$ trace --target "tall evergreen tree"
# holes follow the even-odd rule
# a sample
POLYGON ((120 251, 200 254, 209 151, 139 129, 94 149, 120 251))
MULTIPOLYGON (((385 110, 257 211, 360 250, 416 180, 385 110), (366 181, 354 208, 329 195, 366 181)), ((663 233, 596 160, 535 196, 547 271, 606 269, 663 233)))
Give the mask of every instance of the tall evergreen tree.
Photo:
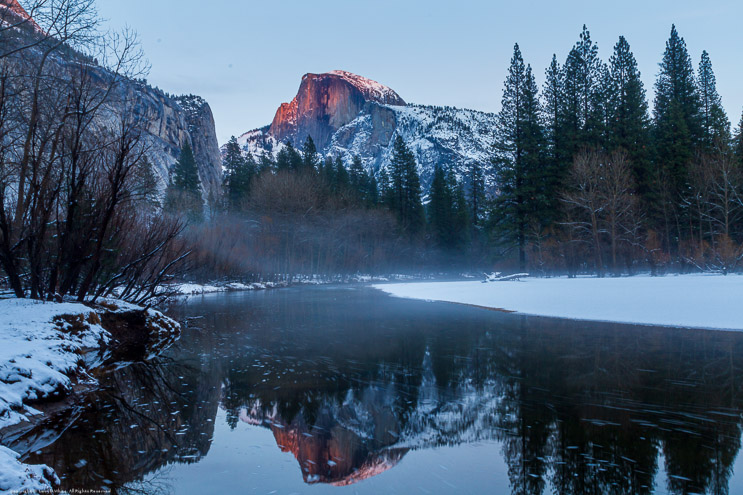
POLYGON ((234 135, 225 147, 225 154, 223 160, 223 166, 225 170, 224 184, 224 188, 226 199, 226 206, 229 211, 234 212, 240 211, 244 206, 249 194, 250 185, 257 168, 252 156, 243 156, 242 151, 234 135))
POLYGON ((388 171, 384 168, 380 168, 379 172, 378 189, 378 194, 379 202, 389 207, 392 204, 391 193, 390 177, 388 171))
POLYGON ((542 105, 545 141, 545 164, 552 182, 549 186, 550 190, 548 196, 556 199, 558 195, 556 191, 562 188, 563 181, 570 166, 571 158, 566 151, 566 144, 564 114, 564 89, 563 72, 557 60, 557 55, 553 55, 550 65, 545 72, 545 82, 542 93, 542 105))
POLYGON ((650 135, 650 122, 646 94, 635 58, 624 36, 620 36, 609 63, 608 99, 609 115, 607 133, 607 151, 623 150, 631 161, 636 182, 641 195, 647 196, 651 188, 650 135))
POLYGON ((390 188, 388 196, 388 204, 391 210, 395 213, 404 232, 411 236, 417 235, 421 230, 425 221, 421 197, 421 189, 416 160, 413 153, 399 134, 394 141, 392 155, 390 163, 390 188))
POLYGON ((655 86, 654 125, 654 139, 656 164, 655 169, 660 199, 657 210, 651 213, 664 233, 664 243, 667 249, 674 249, 682 239, 686 230, 692 236, 692 214, 688 206, 692 204, 691 196, 690 173, 691 163, 704 144, 704 131, 700 97, 693 67, 684 39, 680 37, 674 25, 673 27, 663 56, 655 86))
POLYGON ((566 127, 566 150, 571 159, 579 151, 584 148, 597 148, 601 146, 604 134, 604 119, 602 106, 603 98, 603 89, 602 85, 605 69, 598 55, 598 47, 592 40, 585 24, 578 41, 569 53, 563 69, 563 84, 564 92, 563 120, 566 127))
POLYGON ((518 250, 520 268, 524 271, 526 264, 527 233, 531 225, 542 226, 545 213, 545 186, 547 179, 543 165, 544 138, 539 116, 540 111, 536 83, 530 67, 525 65, 518 44, 516 44, 504 88, 501 111, 498 116, 494 162, 499 193, 495 201, 493 215, 498 230, 507 243, 514 245, 518 250))
POLYGON ((688 181, 688 167, 694 156, 698 144, 703 137, 700 96, 696 84, 692 63, 684 39, 680 37, 674 25, 667 43, 655 87, 656 91, 654 111, 656 152, 661 166, 668 174, 673 182, 674 194, 682 194, 688 181))
POLYGON ((264 153, 260 158, 259 162, 257 166, 258 167, 257 172, 262 174, 263 172, 275 170, 276 164, 272 156, 268 153, 264 153))
POLYGON ((476 161, 472 161, 469 166, 469 173, 471 216, 472 225, 476 226, 479 225, 480 218, 482 217, 483 206, 485 202, 485 186, 484 173, 482 165, 476 161))
POLYGON ((242 163, 244 159, 240 146, 235 136, 232 136, 225 146, 222 162, 223 167, 227 175, 232 171, 238 168, 242 163))
POLYGON ((185 213, 191 221, 199 221, 203 219, 203 202, 201 190, 201 183, 197 165, 190 145, 187 141, 181 150, 178 160, 172 170, 171 180, 166 192, 166 209, 174 213, 185 213))
POLYGON ((366 176, 365 180, 366 186, 364 192, 363 200, 367 206, 372 207, 376 206, 378 204, 380 195, 378 186, 378 182, 375 177, 373 173, 369 172, 366 176))
POLYGON ((313 140, 311 136, 308 136, 305 141, 302 147, 301 166, 306 170, 310 170, 315 171, 320 163, 320 158, 313 140))
POLYGON ((276 171, 298 170, 302 168, 303 159, 301 154, 296 150, 291 141, 287 141, 285 145, 281 148, 277 154, 276 161, 276 171))
POLYGON ((373 174, 367 172, 359 155, 354 155, 349 172, 349 183, 351 188, 355 191, 358 198, 365 206, 370 207, 377 205, 378 195, 377 182, 373 174))
POLYGON ((451 249, 463 249, 468 245, 471 228, 471 224, 469 210, 469 206, 467 202, 463 185, 457 178, 453 168, 450 168, 447 175, 447 184, 452 200, 452 222, 451 249))
POLYGON ((334 163, 336 182, 335 186, 337 191, 343 191, 348 189, 350 185, 350 179, 348 171, 345 166, 341 157, 337 156, 334 163))
POLYGON ((716 78, 714 73, 709 55, 707 51, 703 51, 698 71, 698 85, 701 101, 703 144, 706 149, 710 150, 716 145, 727 144, 731 136, 730 127, 730 123, 722 105, 720 96, 717 91, 716 84, 716 78))
POLYGON ((365 202, 366 188, 368 178, 361 159, 358 155, 354 155, 349 172, 349 181, 351 188, 355 191, 358 198, 363 202, 365 202))
POLYGON ((449 252, 460 250, 464 247, 469 229, 468 206, 465 199, 463 187, 457 180, 456 176, 452 169, 446 174, 441 166, 436 165, 429 194, 428 215, 431 235, 439 248, 449 252))
POLYGON ((445 173, 442 167, 438 163, 435 167, 429 193, 430 202, 427 206, 429 223, 431 233, 437 244, 441 247, 447 246, 452 227, 452 217, 451 213, 453 200, 447 182, 445 173))
POLYGON ((321 165, 321 169, 320 174, 325 183, 330 187, 331 191, 335 191, 337 183, 336 178, 336 172, 334 163, 332 157, 328 155, 326 156, 324 161, 324 165, 321 165))
MULTIPOLYGON (((276 156, 276 160, 275 167, 277 171, 284 171, 290 169, 290 162, 288 146, 285 146, 280 149, 276 156)), ((288 145, 292 145, 289 142, 288 145)))

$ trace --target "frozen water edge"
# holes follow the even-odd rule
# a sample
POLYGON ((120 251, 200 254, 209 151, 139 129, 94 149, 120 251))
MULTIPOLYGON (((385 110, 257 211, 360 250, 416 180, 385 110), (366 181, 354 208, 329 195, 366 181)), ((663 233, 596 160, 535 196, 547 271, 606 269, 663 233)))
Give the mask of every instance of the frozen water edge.
MULTIPOLYGON (((23 422, 40 413, 28 405, 31 401, 51 397, 62 397, 72 389, 73 381, 96 383, 88 373, 91 363, 84 363, 83 351, 100 348, 111 340, 111 335, 101 325, 99 311, 113 313, 136 311, 143 309, 121 301, 110 300, 102 301, 100 310, 94 309, 79 303, 70 302, 58 303, 13 298, 0 300, 0 430, 23 422)), ((45 466, 27 466, 18 461, 16 452, 0 445, 0 491, 35 491, 50 490, 57 481, 53 471, 45 466)), ((147 322, 159 332, 171 330, 179 326, 155 310, 147 309, 147 322)))
POLYGON ((457 303, 511 311, 528 315, 646 325, 743 331, 743 275, 728 275, 694 274, 659 277, 639 276, 616 278, 529 278, 518 281, 490 282, 440 282, 373 285, 378 289, 397 297, 457 303))

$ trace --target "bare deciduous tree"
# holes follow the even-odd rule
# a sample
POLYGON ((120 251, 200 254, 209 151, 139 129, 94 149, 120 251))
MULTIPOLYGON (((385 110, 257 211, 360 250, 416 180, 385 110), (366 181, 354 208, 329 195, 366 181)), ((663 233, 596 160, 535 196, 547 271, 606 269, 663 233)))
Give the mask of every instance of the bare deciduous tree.
POLYGON ((568 179, 569 188, 563 195, 562 200, 564 204, 572 213, 565 224, 574 231, 578 239, 591 246, 596 270, 599 275, 604 274, 605 260, 604 251, 608 244, 608 253, 612 272, 616 275, 620 273, 619 262, 619 251, 621 246, 632 246, 639 235, 640 223, 631 166, 623 153, 618 152, 608 156, 594 152, 586 151, 577 155, 568 179))
POLYGON ((0 266, 17 297, 43 298, 73 296, 79 300, 113 294, 140 301, 153 297, 187 251, 177 241, 184 226, 177 220, 159 218, 141 195, 143 179, 149 166, 143 135, 146 124, 136 110, 137 102, 120 85, 126 78, 143 74, 146 66, 134 32, 101 33, 92 0, 34 0, 27 10, 35 14, 35 22, 17 8, 0 6, 1 41, 0 46, 0 266))

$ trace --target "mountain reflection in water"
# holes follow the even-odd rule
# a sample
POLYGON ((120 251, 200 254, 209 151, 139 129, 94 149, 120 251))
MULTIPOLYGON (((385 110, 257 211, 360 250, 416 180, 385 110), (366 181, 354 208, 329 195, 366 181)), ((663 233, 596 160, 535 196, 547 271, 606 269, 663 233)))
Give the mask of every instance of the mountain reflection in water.
MULTIPOLYGON (((218 415, 227 419, 226 437, 248 424, 271 432, 278 448, 297 458, 296 476, 311 484, 350 485, 403 466, 405 457, 427 449, 497 444, 507 467, 508 486, 493 487, 494 492, 529 493, 653 493, 656 489, 673 493, 729 493, 743 490, 743 480, 733 476, 733 465, 740 448, 743 374, 743 334, 564 321, 505 314, 455 305, 395 299, 366 288, 287 289, 263 294, 227 294, 193 299, 179 309, 177 317, 195 317, 179 342, 157 361, 130 365, 100 377, 102 387, 80 404, 13 441, 29 463, 48 463, 63 477, 63 488, 109 488, 116 492, 172 492, 179 479, 162 475, 175 465, 200 462, 211 453, 218 415)), ((260 464, 261 451, 244 454, 244 465, 260 464)), ((210 485, 220 492, 218 472, 210 485)), ((244 486, 256 486, 246 472, 244 486)))

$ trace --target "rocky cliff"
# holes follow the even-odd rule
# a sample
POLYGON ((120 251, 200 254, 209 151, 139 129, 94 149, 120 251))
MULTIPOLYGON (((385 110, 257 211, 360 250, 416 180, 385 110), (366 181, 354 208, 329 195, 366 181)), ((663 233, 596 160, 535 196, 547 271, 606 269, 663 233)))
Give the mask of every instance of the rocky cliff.
POLYGON ((393 90, 371 80, 344 71, 334 71, 326 74, 307 74, 303 76, 297 95, 291 102, 282 104, 278 110, 268 133, 279 141, 292 140, 302 143, 308 135, 312 137, 319 149, 325 149, 330 145, 333 135, 340 129, 351 122, 365 109, 368 102, 372 103, 404 106, 405 102, 393 90))
MULTIPOLYGON (((125 105, 133 105, 133 114, 145 119, 147 132, 145 138, 149 151, 149 159, 153 163, 162 190, 167 185, 172 167, 177 160, 181 148, 188 142, 192 147, 198 165, 205 198, 220 192, 222 172, 220 151, 217 140, 213 115, 207 102, 196 96, 171 96, 141 80, 122 79, 115 86, 115 90, 108 100, 107 111, 103 113, 106 119, 115 119, 121 116, 125 105)), ((51 64, 49 71, 59 75, 70 74, 76 65, 84 64, 101 87, 110 84, 114 75, 98 65, 95 61, 69 49, 59 51, 46 63, 51 64)), ((14 26, 13 35, 20 40, 43 36, 43 32, 16 0, 0 0, 0 24, 14 26)), ((29 57, 34 57, 33 50, 25 50, 29 57)))
POLYGON ((274 155, 289 141, 300 146, 308 136, 312 137, 319 151, 324 154, 343 157, 349 164, 354 155, 359 155, 368 169, 376 173, 389 166, 393 140, 397 135, 401 135, 416 155, 423 184, 428 187, 436 164, 453 167, 466 183, 472 164, 488 164, 495 118, 493 114, 447 107, 409 105, 393 90, 372 80, 343 71, 335 71, 323 74, 306 74, 302 78, 298 92, 291 102, 282 104, 278 109, 271 125, 245 133, 238 139, 244 150, 258 156, 266 154, 274 155))
MULTIPOLYGON (((120 89, 125 101, 133 102, 135 113, 146 120, 146 131, 145 140, 149 150, 148 156, 159 179, 161 190, 167 186, 172 168, 176 162, 182 147, 187 143, 191 144, 198 167, 205 199, 220 192, 222 172, 221 159, 212 112, 207 102, 198 96, 171 96, 140 81, 124 81, 121 85, 120 89)), ((117 97, 110 106, 111 113, 116 114, 119 110, 114 102, 123 100, 117 97)))

